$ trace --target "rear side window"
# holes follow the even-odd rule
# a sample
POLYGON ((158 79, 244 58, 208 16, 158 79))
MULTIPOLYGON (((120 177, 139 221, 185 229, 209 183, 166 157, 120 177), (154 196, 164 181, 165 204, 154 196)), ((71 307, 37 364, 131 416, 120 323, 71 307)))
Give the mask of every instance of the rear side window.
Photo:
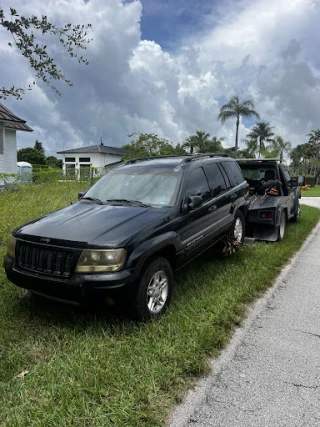
POLYGON ((202 196, 204 200, 206 200, 210 198, 210 192, 208 182, 205 174, 202 168, 198 168, 191 171, 189 176, 188 176, 186 185, 186 189, 185 193, 187 197, 189 196, 193 196, 197 195, 202 196))
POLYGON ((233 187, 240 184, 244 182, 244 177, 242 172, 239 166, 236 162, 232 161, 226 161, 228 162, 223 162, 222 165, 229 178, 232 187, 233 187))
POLYGON ((210 187, 212 194, 213 198, 218 196, 225 191, 226 191, 226 183, 221 172, 216 162, 205 166, 205 171, 207 175, 209 182, 210 187))

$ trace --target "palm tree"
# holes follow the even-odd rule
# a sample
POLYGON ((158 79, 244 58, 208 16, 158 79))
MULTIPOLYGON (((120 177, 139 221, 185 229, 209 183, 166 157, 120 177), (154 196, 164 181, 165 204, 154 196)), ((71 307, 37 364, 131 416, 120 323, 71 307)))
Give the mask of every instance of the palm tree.
POLYGON ((317 130, 313 130, 308 134, 305 136, 309 136, 309 141, 311 140, 316 142, 320 142, 320 129, 315 129, 317 130))
POLYGON ((196 148, 197 150, 195 139, 194 141, 194 136, 191 136, 187 137, 182 145, 183 148, 185 148, 189 149, 190 154, 193 154, 195 150, 196 148))
POLYGON ((242 139, 242 142, 246 145, 246 149, 242 151, 246 152, 245 153, 245 157, 250 158, 255 158, 256 146, 255 142, 250 139, 242 139))
POLYGON ((280 158, 280 163, 282 163, 284 155, 284 153, 290 154, 291 150, 291 144, 289 141, 285 141, 281 136, 277 136, 271 141, 271 145, 268 147, 271 149, 275 156, 280 158))
POLYGON ((200 151, 203 153, 212 153, 223 152, 224 150, 222 143, 224 141, 224 137, 218 138, 214 136, 209 140, 208 141, 201 144, 200 147, 200 151))
POLYGON ((206 145, 210 142, 210 134, 203 131, 201 131, 197 130, 195 135, 193 136, 195 143, 201 153, 206 151, 205 149, 206 145))
POLYGON ((238 96, 234 95, 228 103, 224 105, 220 108, 220 112, 218 116, 218 120, 219 120, 223 123, 227 120, 231 118, 236 118, 236 125, 235 148, 235 157, 237 157, 238 147, 238 130, 240 122, 240 117, 244 117, 248 118, 254 116, 260 119, 259 113, 254 110, 254 104, 252 100, 247 100, 241 103, 238 96))
POLYGON ((184 143, 182 146, 190 149, 190 154, 192 154, 196 151, 203 151, 203 150, 210 141, 210 134, 203 131, 201 131, 197 130, 195 134, 190 136, 186 138, 184 143))
POLYGON ((273 127, 271 125, 270 127, 270 122, 262 121, 261 122, 257 122, 256 124, 251 131, 247 136, 247 138, 251 140, 252 144, 251 148, 256 152, 258 152, 258 157, 259 159, 261 154, 265 149, 265 142, 272 142, 273 140, 274 133, 272 131, 273 127))

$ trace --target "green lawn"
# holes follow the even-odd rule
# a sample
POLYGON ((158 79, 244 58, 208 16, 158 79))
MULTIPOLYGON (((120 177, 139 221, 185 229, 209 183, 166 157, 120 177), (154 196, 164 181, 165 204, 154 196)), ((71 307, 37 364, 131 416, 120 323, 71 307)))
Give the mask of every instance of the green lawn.
POLYGON ((301 195, 307 197, 320 197, 320 185, 316 185, 316 186, 310 188, 310 190, 301 191, 301 195))
MULTIPOLYGON (((33 426, 82 427, 137 426, 154 427, 163 425, 169 412, 199 375, 208 371, 208 358, 217 355, 228 341, 235 327, 245 316, 247 305, 263 293, 270 286, 282 267, 302 243, 319 219, 319 210, 302 205, 302 218, 298 225, 289 224, 284 241, 276 244, 262 243, 244 246, 243 250, 226 259, 214 249, 176 275, 176 285, 170 310, 158 321, 142 324, 133 323, 127 319, 114 307, 88 312, 32 297, 25 291, 10 284, 6 279, 1 266, 0 275, 0 426, 19 427, 33 426), (29 371, 25 378, 15 378, 22 371, 29 371)), ((46 186, 30 186, 17 193, 0 193, 0 256, 4 256, 7 237, 11 229, 22 222, 76 200, 77 185, 51 184, 46 186)))

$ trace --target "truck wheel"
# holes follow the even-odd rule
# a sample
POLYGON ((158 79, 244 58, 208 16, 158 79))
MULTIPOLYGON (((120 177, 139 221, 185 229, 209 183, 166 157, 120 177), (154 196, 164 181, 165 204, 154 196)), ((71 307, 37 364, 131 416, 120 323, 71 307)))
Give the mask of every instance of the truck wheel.
POLYGON ((238 210, 236 213, 231 234, 231 237, 235 239, 237 241, 243 244, 245 232, 245 221, 242 212, 238 210))
POLYGON ((281 211, 280 222, 280 224, 278 228, 278 234, 277 241, 282 241, 284 237, 285 233, 286 223, 286 216, 284 211, 281 211))
POLYGON ((293 223, 297 223, 299 221, 301 213, 300 203, 298 202, 296 210, 294 216, 292 217, 292 221, 293 223))
POLYGON ((133 319, 141 321, 156 318, 162 315, 168 307, 171 299, 173 284, 173 275, 171 266, 166 258, 161 257, 152 260, 142 273, 142 277, 136 285, 132 296, 131 307, 131 316, 133 319))

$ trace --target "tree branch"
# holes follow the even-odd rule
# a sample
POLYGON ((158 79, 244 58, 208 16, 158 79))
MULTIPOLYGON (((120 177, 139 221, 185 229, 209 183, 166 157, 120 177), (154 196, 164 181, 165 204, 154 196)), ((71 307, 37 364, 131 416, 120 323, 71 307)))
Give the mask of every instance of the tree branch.
MULTIPOLYGON (((41 80, 60 96, 60 92, 52 82, 52 80, 62 80, 70 86, 72 86, 71 82, 56 65, 53 57, 48 53, 46 44, 42 43, 38 43, 39 38, 48 35, 58 40, 63 49, 71 57, 77 59, 79 63, 88 64, 88 60, 77 53, 78 49, 86 49, 87 45, 92 40, 88 38, 87 30, 91 28, 91 24, 83 25, 73 25, 69 23, 62 27, 59 27, 48 21, 47 15, 40 18, 33 15, 30 17, 19 16, 17 12, 14 8, 10 8, 10 14, 11 20, 6 19, 3 9, 0 8, 0 26, 10 32, 13 38, 13 43, 7 43, 11 47, 15 47, 28 59, 30 67, 35 71, 35 75, 37 79, 41 80)), ((0 88, 0 99, 12 96, 21 99, 26 90, 31 90, 35 82, 26 88, 17 88, 13 86, 9 89, 4 87, 0 88)))

